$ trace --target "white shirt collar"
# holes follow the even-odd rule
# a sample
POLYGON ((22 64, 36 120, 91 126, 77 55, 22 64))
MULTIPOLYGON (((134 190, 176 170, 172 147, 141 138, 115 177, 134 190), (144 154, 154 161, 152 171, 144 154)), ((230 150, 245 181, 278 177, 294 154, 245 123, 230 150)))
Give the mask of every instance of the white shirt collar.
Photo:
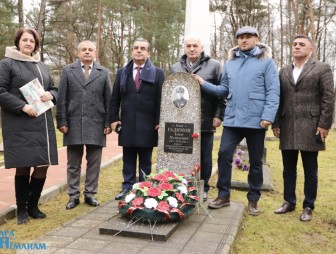
MULTIPOLYGON (((92 69, 93 68, 93 64, 92 62, 89 66, 91 67, 88 69, 92 69)), ((84 65, 81 61, 81 67, 84 68, 84 65)))

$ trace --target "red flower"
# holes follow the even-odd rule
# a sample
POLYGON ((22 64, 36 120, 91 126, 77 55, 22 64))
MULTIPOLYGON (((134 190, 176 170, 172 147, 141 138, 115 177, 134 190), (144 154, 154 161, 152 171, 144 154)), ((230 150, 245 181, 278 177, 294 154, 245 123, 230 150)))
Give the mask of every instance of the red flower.
POLYGON ((150 187, 147 191, 147 195, 153 197, 161 196, 162 192, 160 188, 150 187))
POLYGON ((165 201, 162 201, 158 203, 157 210, 165 211, 169 211, 170 209, 170 208, 169 204, 165 201))
POLYGON ((180 202, 185 202, 185 201, 182 194, 178 192, 175 193, 177 194, 175 194, 177 198, 180 202))
POLYGON ((161 173, 168 178, 170 177, 175 178, 176 178, 176 176, 173 172, 169 171, 164 171, 166 172, 161 173))
POLYGON ((188 188, 188 192, 190 192, 195 190, 197 189, 193 186, 188 188))
POLYGON ((168 177, 162 174, 159 174, 155 176, 154 179, 160 182, 164 182, 168 181, 168 177))
POLYGON ((199 164, 195 164, 195 169, 198 173, 201 169, 201 168, 199 164))
POLYGON ((193 133, 192 136, 192 138, 197 139, 199 138, 199 133, 193 133))
POLYGON ((146 187, 149 187, 147 188, 152 187, 152 182, 144 181, 146 182, 140 182, 139 185, 140 188, 143 189, 146 187))
POLYGON ((168 190, 173 191, 174 189, 173 185, 172 185, 168 183, 163 183, 158 186, 163 190, 167 190, 168 192, 168 190))
POLYGON ((140 198, 134 198, 132 202, 132 206, 136 207, 142 205, 144 200, 142 197, 138 197, 140 198))

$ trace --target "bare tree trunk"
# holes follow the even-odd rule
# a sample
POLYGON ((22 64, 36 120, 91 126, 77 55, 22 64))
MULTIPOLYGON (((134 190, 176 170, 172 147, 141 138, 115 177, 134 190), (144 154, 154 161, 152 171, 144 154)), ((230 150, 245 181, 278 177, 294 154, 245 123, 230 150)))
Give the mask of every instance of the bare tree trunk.
POLYGON ((42 35, 42 29, 45 18, 45 16, 47 0, 41 0, 40 10, 38 19, 37 28, 37 32, 41 38, 42 35))
MULTIPOLYGON (((268 15, 267 13, 268 23, 268 45, 271 46, 271 17, 270 4, 268 3, 267 7, 268 15)), ((272 48, 272 52, 275 52, 273 51, 274 49, 272 48)))
POLYGON ((99 0, 98 5, 98 21, 97 38, 97 43, 96 56, 96 60, 99 64, 100 60, 101 38, 101 25, 102 9, 102 0, 99 0))
POLYGON ((18 0, 18 7, 19 23, 19 27, 24 27, 23 8, 23 0, 18 0))
POLYGON ((310 27, 311 36, 312 40, 313 48, 312 58, 316 58, 316 32, 314 24, 314 12, 312 2, 314 0, 307 0, 307 3, 309 7, 309 16, 310 24, 309 29, 310 27))

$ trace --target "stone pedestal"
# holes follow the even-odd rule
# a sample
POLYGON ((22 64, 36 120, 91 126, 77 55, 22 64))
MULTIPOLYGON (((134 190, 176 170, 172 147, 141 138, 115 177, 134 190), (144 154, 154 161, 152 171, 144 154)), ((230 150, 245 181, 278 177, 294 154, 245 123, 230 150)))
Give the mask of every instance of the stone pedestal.
POLYGON ((121 215, 117 215, 104 223, 99 227, 99 234, 114 235, 146 239, 158 241, 167 241, 167 240, 179 226, 182 222, 166 223, 158 223, 153 226, 153 224, 139 221, 130 226, 130 220, 122 217, 121 215))

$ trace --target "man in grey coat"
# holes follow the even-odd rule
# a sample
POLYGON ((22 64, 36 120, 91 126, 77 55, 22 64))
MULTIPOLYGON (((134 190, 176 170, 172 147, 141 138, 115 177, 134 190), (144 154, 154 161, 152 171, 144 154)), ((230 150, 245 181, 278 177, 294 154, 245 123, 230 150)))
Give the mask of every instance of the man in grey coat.
POLYGON ((79 204, 81 165, 84 147, 86 145, 86 153, 87 165, 84 195, 85 197, 84 202, 91 206, 98 206, 99 202, 94 196, 97 192, 98 186, 98 182, 102 153, 102 147, 106 147, 106 135, 110 134, 111 130, 109 122, 109 102, 111 94, 111 87, 109 74, 108 70, 104 68, 94 61, 96 48, 95 44, 91 41, 82 41, 78 46, 78 56, 79 60, 72 64, 67 65, 63 69, 59 85, 59 99, 57 105, 57 127, 64 135, 64 145, 67 146, 67 155, 68 159, 67 168, 67 172, 68 192, 70 199, 66 206, 66 209, 72 209, 79 204))
POLYGON ((283 167, 284 191, 284 199, 285 201, 281 207, 274 211, 277 214, 282 214, 293 211, 296 205, 296 196, 295 192, 297 171, 297 165, 299 150, 301 155, 305 177, 304 188, 304 192, 303 211, 300 216, 300 221, 307 221, 311 220, 317 193, 318 178, 317 174, 318 170, 318 151, 325 150, 325 140, 331 127, 335 101, 333 76, 332 71, 329 65, 315 60, 311 58, 313 48, 311 39, 305 35, 297 35, 292 45, 292 50, 294 61, 280 70, 280 81, 281 87, 280 104, 275 123, 273 125, 273 131, 275 136, 280 138, 280 148, 282 153, 283 167))

